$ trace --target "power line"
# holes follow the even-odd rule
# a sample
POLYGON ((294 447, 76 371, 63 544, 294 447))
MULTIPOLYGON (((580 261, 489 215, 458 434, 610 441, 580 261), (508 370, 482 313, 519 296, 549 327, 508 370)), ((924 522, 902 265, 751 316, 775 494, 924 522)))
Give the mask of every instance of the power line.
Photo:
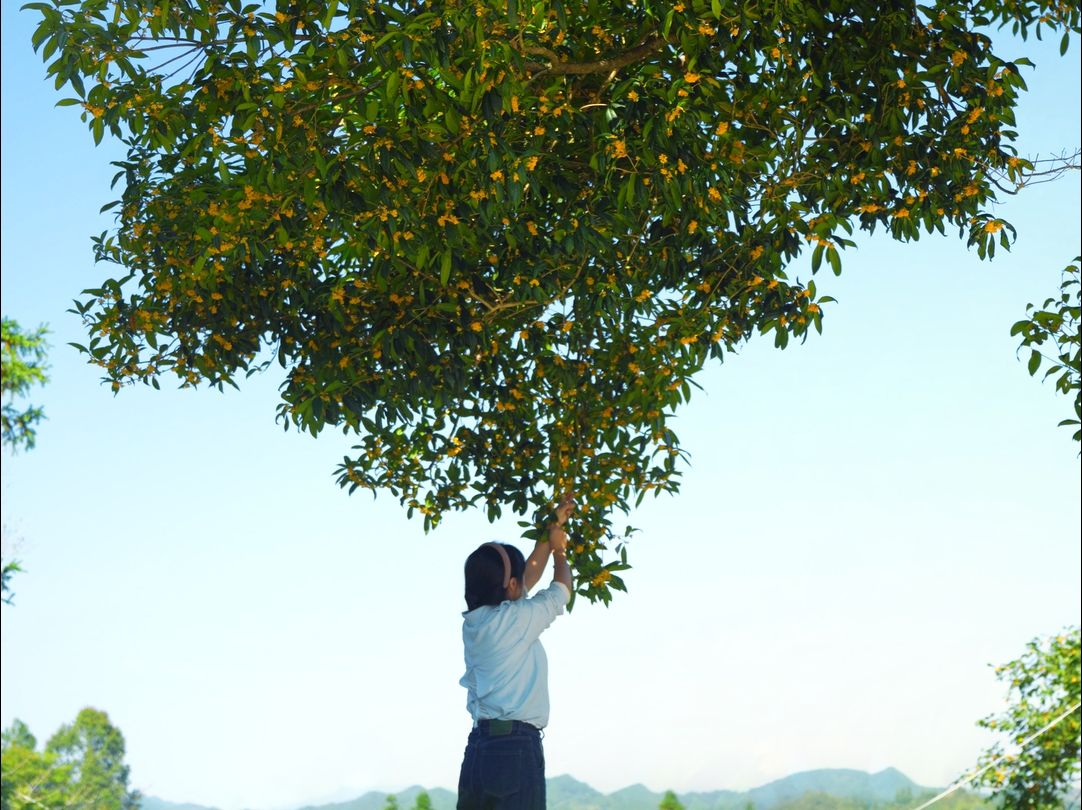
MULTIPOLYGON (((984 766, 976 770, 959 780, 936 796, 912 810, 923 810, 967 784, 995 765, 1000 760, 1007 754, 1000 754, 984 766)), ((1019 750, 1024 750, 1030 743, 1048 731, 1081 707, 1082 703, 1077 703, 1069 709, 1062 713, 1042 728, 1021 742, 1019 746, 1019 750)))

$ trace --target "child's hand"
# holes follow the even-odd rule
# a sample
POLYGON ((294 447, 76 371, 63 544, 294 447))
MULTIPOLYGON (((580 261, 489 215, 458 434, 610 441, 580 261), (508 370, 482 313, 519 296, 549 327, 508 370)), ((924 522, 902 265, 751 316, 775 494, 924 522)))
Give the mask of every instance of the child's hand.
POLYGON ((572 493, 566 493, 555 510, 556 521, 556 525, 562 527, 566 522, 576 507, 572 493))
POLYGON ((551 550, 555 552, 566 553, 566 549, 568 541, 568 535, 560 525, 554 523, 549 525, 548 539, 551 550))

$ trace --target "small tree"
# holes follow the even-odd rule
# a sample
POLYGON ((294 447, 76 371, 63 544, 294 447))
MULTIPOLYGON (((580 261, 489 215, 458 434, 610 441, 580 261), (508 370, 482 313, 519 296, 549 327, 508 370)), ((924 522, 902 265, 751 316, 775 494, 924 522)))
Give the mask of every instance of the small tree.
POLYGON ((659 805, 659 810, 685 810, 684 806, 678 799, 675 793, 671 790, 667 790, 659 805))
POLYGON ((92 708, 84 708, 79 714, 73 724, 62 726, 46 744, 46 753, 54 758, 55 767, 68 775, 69 802, 79 806, 93 807, 97 810, 137 810, 139 803, 139 792, 128 789, 129 767, 124 763, 125 744, 122 732, 111 724, 106 713, 92 708))
POLYGON ((979 726, 1000 733, 1005 739, 990 746, 980 758, 980 766, 988 766, 974 783, 992 789, 994 797, 1013 810, 1048 810, 1062 807, 1064 793, 1079 774, 1080 741, 1082 734, 1078 704, 1082 701, 1080 641, 1080 628, 1075 627, 1053 637, 1031 641, 1022 657, 996 668, 997 677, 1009 684, 1010 705, 1006 712, 980 720, 979 726), (1016 752, 1008 753, 1008 746, 1019 745, 1073 707, 1074 711, 1053 727, 1016 752))

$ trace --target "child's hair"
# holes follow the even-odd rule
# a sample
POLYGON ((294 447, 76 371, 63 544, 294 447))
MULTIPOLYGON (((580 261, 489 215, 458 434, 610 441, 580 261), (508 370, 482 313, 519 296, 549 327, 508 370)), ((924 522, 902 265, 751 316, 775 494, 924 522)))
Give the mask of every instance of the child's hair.
MULTIPOLYGON (((503 556, 490 544, 483 544, 467 558, 464 569, 465 575, 465 597, 468 611, 487 605, 496 606, 507 599, 504 581, 505 574, 503 556)), ((511 566, 510 577, 518 579, 522 584, 525 568, 525 559, 521 551, 513 545, 500 543, 506 552, 511 566)))

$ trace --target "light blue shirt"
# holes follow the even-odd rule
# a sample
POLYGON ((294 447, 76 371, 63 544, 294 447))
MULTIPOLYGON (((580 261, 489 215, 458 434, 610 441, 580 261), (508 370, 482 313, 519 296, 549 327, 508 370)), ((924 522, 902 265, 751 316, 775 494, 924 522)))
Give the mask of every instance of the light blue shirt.
POLYGON ((497 606, 483 606, 464 613, 463 636, 466 672, 459 683, 468 690, 467 706, 475 725, 481 719, 518 720, 542 729, 549 721, 549 701, 547 679, 547 658, 539 639, 541 633, 561 614, 570 598, 570 591, 561 583, 555 581, 531 598, 503 602, 497 606))

